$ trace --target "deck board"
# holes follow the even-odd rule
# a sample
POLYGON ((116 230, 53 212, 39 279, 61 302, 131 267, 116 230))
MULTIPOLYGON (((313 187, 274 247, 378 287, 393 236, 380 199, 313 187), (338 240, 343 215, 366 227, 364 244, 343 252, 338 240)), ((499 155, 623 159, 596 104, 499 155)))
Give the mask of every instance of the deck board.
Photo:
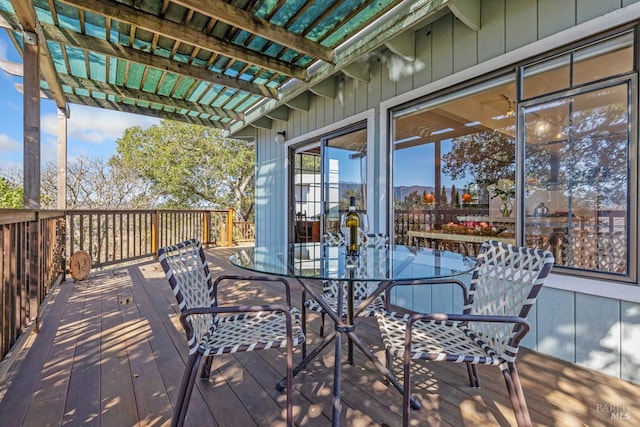
MULTIPOLYGON (((7 384, 0 384, 0 417, 2 426, 89 425, 118 426, 164 426, 169 424, 187 356, 187 348, 173 296, 159 265, 152 260, 128 266, 94 273, 84 282, 65 281, 55 289, 42 319, 42 328, 20 361, 6 376, 7 384)), ((536 426, 635 426, 640 415, 640 386, 535 352, 523 349, 517 361, 532 420, 536 426), (631 410, 630 420, 612 420, 610 410, 602 407, 612 404, 631 410)), ((197 381, 187 415, 187 425, 228 426, 283 426, 285 417, 285 395, 275 390, 275 384, 285 374, 285 354, 280 349, 215 357, 210 381, 197 381)), ((475 390, 467 385, 466 369, 460 364, 416 362, 412 374, 413 390, 424 408, 412 413, 412 425, 463 426, 516 425, 502 376, 495 366, 479 366, 482 388, 475 390)), ((396 426, 401 424, 401 395, 391 388, 364 355, 355 349, 355 365, 343 364, 343 393, 342 424, 350 426, 396 426)), ((332 410, 333 343, 294 380, 294 415, 296 425, 310 427, 330 425, 332 410)), ((246 303, 279 301, 281 286, 276 283, 266 283, 261 287, 242 282, 220 287, 221 299, 246 303)), ((384 352, 374 319, 360 319, 358 323, 358 336, 382 361, 384 352)), ((231 249, 210 249, 208 255, 213 264, 212 273, 247 274, 227 263, 231 249)), ((319 342, 319 316, 310 313, 308 328, 309 349, 319 342)), ((292 301, 299 306, 301 295, 297 284, 292 282, 292 301)), ((401 380, 401 366, 397 359, 392 367, 401 380)), ((293 357, 297 361, 301 357, 298 349, 293 357)), ((343 357, 346 361, 346 343, 344 339, 343 357)))

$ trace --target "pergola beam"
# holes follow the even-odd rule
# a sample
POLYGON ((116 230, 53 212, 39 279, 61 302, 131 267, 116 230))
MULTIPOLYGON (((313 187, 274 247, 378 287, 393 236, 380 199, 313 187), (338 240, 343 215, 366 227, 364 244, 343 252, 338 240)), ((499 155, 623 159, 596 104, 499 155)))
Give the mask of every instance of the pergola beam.
POLYGON ((322 45, 297 34, 289 31, 264 19, 259 18, 241 9, 235 7, 221 0, 172 0, 172 2, 223 22, 274 42, 286 47, 330 63, 334 61, 334 55, 332 50, 322 45))
POLYGON ((128 98, 136 100, 159 104, 168 107, 173 107, 208 115, 239 120, 243 120, 244 114, 220 108, 210 107, 197 103, 144 91, 92 80, 60 74, 62 84, 66 85, 72 88, 78 88, 105 93, 123 98, 128 98))
POLYGON ((106 99, 100 99, 89 96, 85 96, 74 94, 66 94, 70 103, 89 106, 134 114, 142 115, 164 119, 184 122, 197 125, 222 129, 227 129, 223 124, 213 121, 183 114, 175 113, 132 105, 127 104, 106 99))
POLYGON ((176 61, 136 49, 124 46, 100 39, 57 27, 49 24, 43 24, 43 32, 49 40, 90 51, 166 71, 180 75, 205 81, 273 99, 278 99, 277 90, 268 87, 233 78, 196 66, 176 61))
POLYGON ((22 27, 23 31, 35 34, 39 49, 40 60, 39 62, 42 74, 49 87, 58 108, 62 109, 66 109, 67 102, 60 84, 57 77, 57 72, 51 55, 48 49, 47 42, 36 14, 32 1, 16 0, 10 0, 22 27))
POLYGON ((195 29, 156 16, 115 1, 107 0, 58 0, 82 10, 86 10, 109 17, 120 22, 131 24, 137 27, 195 47, 220 54, 246 63, 251 64, 302 80, 306 79, 307 73, 305 69, 234 44, 203 33, 195 29))

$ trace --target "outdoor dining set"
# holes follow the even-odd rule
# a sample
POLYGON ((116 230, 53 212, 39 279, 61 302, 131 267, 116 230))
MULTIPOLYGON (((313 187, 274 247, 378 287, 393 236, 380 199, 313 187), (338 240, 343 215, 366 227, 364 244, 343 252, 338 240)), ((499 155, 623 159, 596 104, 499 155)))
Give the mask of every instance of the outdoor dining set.
POLYGON ((333 389, 333 425, 339 425, 341 406, 342 339, 346 338, 348 345, 347 363, 354 363, 353 351, 356 346, 403 397, 403 425, 409 426, 411 410, 419 410, 422 404, 412 396, 411 377, 413 359, 466 364, 470 387, 480 387, 477 364, 498 366, 504 377, 518 426, 532 425, 515 363, 520 342, 530 329, 526 318, 555 261, 551 252, 517 246, 494 240, 486 241, 475 258, 448 251, 392 245, 385 234, 360 233, 358 253, 347 251, 343 233, 326 233, 320 243, 296 243, 265 247, 257 246, 238 250, 230 259, 231 263, 247 271, 247 275, 220 275, 213 279, 203 246, 196 239, 159 249, 159 259, 181 311, 180 320, 187 336, 189 355, 171 425, 183 425, 198 372, 202 379, 209 379, 213 356, 233 353, 269 349, 286 349, 286 376, 274 387, 286 393, 286 423, 293 426, 294 378, 330 344, 334 342, 333 389), (427 313, 403 308, 395 296, 399 287, 452 285, 459 296, 460 313, 427 313), (249 281, 260 287, 266 283, 282 285, 282 303, 242 305, 219 299, 219 289, 239 281, 249 281), (357 336, 357 318, 376 317, 387 360, 381 361, 357 336), (321 329, 316 332, 307 329, 307 317, 311 311, 322 316, 321 329), (401 358, 403 366, 401 381, 392 370, 391 358, 401 358), (291 286, 301 286, 302 300, 299 304, 292 301, 291 286), (301 359, 294 367, 294 349, 301 346, 301 359), (333 328, 325 326, 326 315, 332 320, 333 328), (306 349, 309 342, 315 344, 313 349, 306 349))

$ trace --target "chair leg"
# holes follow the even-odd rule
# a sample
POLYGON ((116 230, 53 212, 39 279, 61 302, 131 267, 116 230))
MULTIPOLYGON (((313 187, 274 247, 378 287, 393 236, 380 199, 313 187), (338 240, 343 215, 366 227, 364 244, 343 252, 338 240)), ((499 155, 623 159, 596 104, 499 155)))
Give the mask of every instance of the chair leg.
POLYGON ((515 364, 516 363, 510 362, 505 365, 507 366, 501 365, 501 369, 506 383, 511 403, 516 417, 517 425, 520 427, 531 427, 532 425, 530 418, 528 409, 519 378, 515 364))
POLYGON ((404 376, 403 381, 404 385, 403 390, 403 427, 408 427, 410 419, 411 382, 410 378, 411 358, 410 349, 405 348, 404 356, 403 360, 404 368, 404 376))
POLYGON ((171 424, 171 427, 181 427, 183 426, 196 377, 202 356, 198 351, 189 356, 183 377, 171 424))
POLYGON ((477 372, 477 368, 475 364, 467 363, 466 362, 470 386, 473 388, 480 388, 479 377, 477 372))
MULTIPOLYGON (((305 337, 307 336, 306 331, 306 308, 305 304, 306 298, 306 293, 304 290, 302 294, 301 315, 301 325, 302 331, 305 337)), ((304 360, 306 357, 307 352, 306 345, 306 339, 302 344, 302 359, 304 360)))
POLYGON ((291 338, 289 338, 287 343, 287 347, 286 351, 287 355, 287 387, 286 394, 287 416, 286 414, 287 419, 286 423, 287 427, 293 427, 293 403, 292 399, 293 379, 293 346, 291 338))
POLYGON ((325 317, 325 313, 323 310, 321 313, 321 319, 320 334, 319 332, 320 337, 323 337, 324 335, 325 317))
POLYGON ((213 356, 208 356, 206 357, 205 357, 200 376, 201 379, 209 379, 210 377, 210 373, 212 365, 213 356))

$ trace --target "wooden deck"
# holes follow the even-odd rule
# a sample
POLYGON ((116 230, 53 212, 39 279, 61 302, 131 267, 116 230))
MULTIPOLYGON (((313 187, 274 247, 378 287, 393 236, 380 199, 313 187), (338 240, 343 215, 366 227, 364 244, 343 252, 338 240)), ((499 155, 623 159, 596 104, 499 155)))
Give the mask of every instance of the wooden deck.
MULTIPOLYGON (((169 424, 183 371, 187 352, 186 341, 178 320, 176 304, 158 263, 149 261, 123 268, 95 273, 82 283, 68 280, 55 290, 43 316, 39 333, 30 335, 23 349, 12 356, 16 361, 0 378, 0 426, 94 425, 99 426, 157 426, 169 424)), ((540 426, 638 426, 640 417, 640 386, 570 364, 530 351, 523 351, 517 360, 533 423, 540 426)), ((284 426, 284 394, 277 392, 274 385, 284 374, 284 353, 270 350, 215 358, 211 381, 197 381, 186 422, 195 426, 284 426)), ((496 367, 479 367, 482 388, 475 390, 468 387, 465 366, 447 363, 427 364, 415 365, 414 391, 424 408, 413 412, 412 425, 455 426, 516 425, 502 377, 496 367)), ((401 424, 401 395, 386 384, 372 365, 356 349, 356 364, 343 367, 343 393, 342 424, 346 426, 397 426, 401 424)), ((294 410, 296 426, 330 426, 333 354, 330 347, 294 380, 294 410)), ((363 319, 357 323, 360 336, 381 359, 383 354, 374 319, 363 319)), ((222 271, 246 274, 228 264, 229 249, 213 249, 208 252, 216 274, 222 271)), ((224 296, 249 302, 261 297, 255 288, 243 283, 239 287, 223 289, 224 296)), ((311 315, 308 337, 311 345, 318 340, 318 316, 311 315)), ((268 301, 278 300, 276 288, 269 288, 268 301)), ((300 302, 299 287, 293 283, 294 302, 300 302)))

